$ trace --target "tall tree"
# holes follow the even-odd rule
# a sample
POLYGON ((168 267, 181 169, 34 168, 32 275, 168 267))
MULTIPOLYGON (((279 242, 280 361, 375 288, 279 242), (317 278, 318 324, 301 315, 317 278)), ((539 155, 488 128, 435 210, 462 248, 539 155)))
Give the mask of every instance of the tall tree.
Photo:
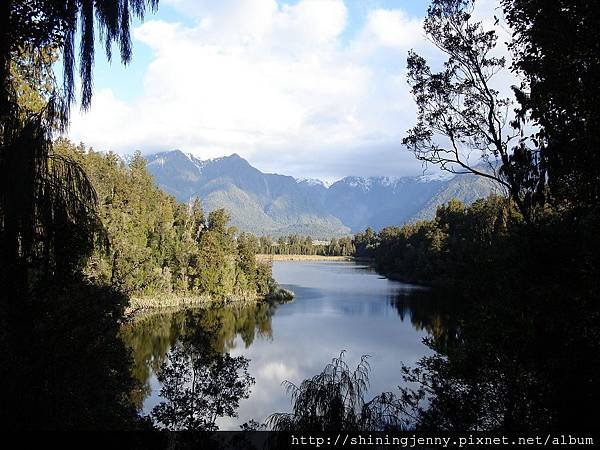
POLYGON ((418 109, 417 125, 409 131, 403 143, 413 151, 418 159, 424 162, 439 165, 442 169, 455 173, 471 173, 494 180, 506 190, 525 218, 529 222, 539 192, 543 189, 544 179, 536 172, 530 170, 534 153, 528 151, 518 140, 518 133, 510 126, 511 102, 492 87, 495 75, 505 68, 505 59, 494 55, 497 39, 496 33, 492 30, 485 30, 481 23, 472 20, 473 0, 433 0, 424 23, 425 33, 434 45, 447 56, 442 72, 434 72, 423 57, 411 51, 408 58, 408 77, 418 109))
POLYGON ((159 0, 111 0, 107 1, 79 0, 7 0, 2 3, 1 16, 5 22, 1 32, 0 63, 1 98, 2 106, 10 100, 10 88, 7 84, 10 62, 17 59, 25 48, 35 52, 48 48, 58 49, 63 56, 63 86, 66 105, 70 105, 75 99, 74 91, 75 83, 74 73, 77 61, 79 63, 79 74, 81 78, 81 103, 84 110, 90 106, 92 95, 92 79, 95 49, 95 32, 102 39, 108 60, 112 59, 112 45, 117 44, 122 63, 129 63, 131 55, 130 23, 133 17, 143 18, 148 8, 155 10, 159 0), (79 35, 79 54, 77 58, 75 47, 75 35, 79 35))
POLYGON ((91 285, 83 279, 81 272, 93 248, 94 237, 101 236, 101 225, 96 209, 96 192, 76 159, 52 151, 52 133, 67 126, 70 107, 74 102, 74 71, 77 60, 82 81, 81 105, 85 109, 89 107, 92 95, 92 76, 95 30, 103 37, 109 57, 112 43, 119 44, 122 60, 127 62, 131 55, 129 24, 134 15, 142 17, 147 5, 156 6, 155 0, 5 0, 0 3, 0 327, 0 350, 6 369, 0 370, 0 382, 8 388, 0 409, 0 419, 6 426, 16 428, 120 428, 136 425, 135 413, 127 401, 130 379, 127 351, 116 335, 127 298, 110 289, 91 285), (56 56, 61 56, 64 64, 63 83, 60 87, 52 66, 56 56), (78 56, 74 44, 76 34, 81 36, 78 56), (81 367, 86 367, 89 377, 82 376, 81 367), (100 381, 94 387, 90 380, 100 381))
POLYGON ((69 109, 74 100, 74 70, 77 60, 82 81, 81 104, 84 109, 89 107, 92 95, 92 72, 95 50, 94 46, 95 30, 102 36, 109 59, 112 43, 118 44, 122 61, 126 63, 131 58, 130 21, 134 16, 143 17, 148 6, 156 8, 157 0, 115 0, 100 2, 89 0, 5 0, 0 7, 3 23, 0 29, 0 252, 2 256, 0 284, 24 296, 32 274, 53 276, 70 272, 91 249, 92 237, 99 224, 95 209, 97 196, 77 162, 51 152, 52 132, 67 125, 69 109), (18 75, 18 68, 27 69, 27 80, 41 96, 41 102, 18 102, 23 85, 18 75), (64 65, 62 90, 52 70, 53 58, 42 57, 48 53, 61 55, 64 65), (75 53, 75 35, 80 34, 79 57, 75 53))

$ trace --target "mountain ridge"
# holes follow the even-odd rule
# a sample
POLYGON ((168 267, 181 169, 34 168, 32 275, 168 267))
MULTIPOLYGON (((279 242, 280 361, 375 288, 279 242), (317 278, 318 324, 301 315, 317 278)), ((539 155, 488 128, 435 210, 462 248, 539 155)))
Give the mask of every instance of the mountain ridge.
POLYGON ((178 149, 145 156, 149 172, 153 175, 158 186, 181 201, 187 201, 196 196, 200 198, 205 209, 209 211, 223 207, 230 213, 232 224, 244 231, 276 237, 295 233, 309 235, 315 238, 327 238, 347 235, 371 227, 376 229, 432 217, 438 204, 457 198, 469 203, 492 192, 493 187, 490 182, 472 175, 450 176, 443 174, 395 177, 385 176, 372 177, 348 176, 329 184, 314 178, 297 178, 287 175, 261 172, 237 154, 204 160, 178 149))

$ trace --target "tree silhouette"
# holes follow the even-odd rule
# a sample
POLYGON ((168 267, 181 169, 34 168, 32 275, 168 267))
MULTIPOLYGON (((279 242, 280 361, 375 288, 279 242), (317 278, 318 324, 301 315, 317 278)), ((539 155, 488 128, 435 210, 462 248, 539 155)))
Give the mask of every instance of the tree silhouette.
POLYGON ((527 221, 531 221, 537 193, 544 188, 544 178, 531 169, 536 154, 529 152, 522 144, 512 146, 520 134, 510 126, 511 102, 492 87, 493 77, 505 67, 505 58, 493 56, 498 36, 494 31, 485 30, 480 23, 472 20, 473 0, 433 0, 424 23, 425 33, 435 46, 448 56, 442 72, 434 73, 423 57, 411 51, 408 57, 408 78, 418 109, 417 124, 402 141, 423 163, 439 165, 443 170, 459 174, 471 173, 493 180, 506 190, 527 221), (468 159, 473 152, 474 158, 468 159))
POLYGON ((81 166, 70 158, 52 151, 52 134, 68 126, 69 110, 74 101, 74 72, 77 61, 82 81, 81 104, 84 109, 89 107, 92 95, 92 70, 94 58, 95 23, 110 59, 112 43, 118 43, 123 62, 129 61, 131 54, 129 23, 133 16, 143 17, 148 5, 155 8, 157 1, 113 0, 101 2, 90 0, 7 0, 0 3, 0 213, 0 351, 7 370, 0 371, 2 384, 10 387, 2 402, 1 416, 4 426, 40 428, 127 428, 137 424, 135 413, 127 403, 126 393, 131 391, 127 352, 116 336, 126 298, 107 286, 92 286, 85 281, 81 271, 97 240, 104 241, 104 235, 96 210, 96 194, 81 166), (52 66, 58 55, 62 56, 64 67, 62 87, 57 81, 52 66), (91 379, 81 380, 81 367, 86 366, 102 386, 94 386, 91 379), (78 57, 75 52, 74 40, 77 33, 81 36, 78 57), (24 99, 24 90, 32 94, 24 99))
POLYGON ((81 105, 85 110, 90 106, 92 95, 92 80, 95 49, 95 33, 97 32, 103 41, 107 57, 111 61, 113 44, 117 44, 122 62, 126 64, 131 58, 130 23, 133 17, 143 18, 148 8, 155 10, 159 0, 112 0, 99 2, 91 0, 6 0, 2 6, 2 16, 7 22, 2 32, 2 48, 0 48, 0 77, 2 81, 2 101, 6 101, 6 80, 9 61, 25 49, 36 52, 44 48, 56 48, 63 56, 63 87, 66 104, 70 105, 75 100, 74 89, 75 85, 74 72, 77 60, 79 64, 79 73, 82 82, 81 93, 81 105), (78 33, 80 37, 78 57, 75 48, 75 37, 78 33))
POLYGON ((513 33, 511 48, 513 52, 513 68, 522 78, 522 82, 516 90, 519 106, 519 120, 516 125, 526 130, 527 122, 532 122, 538 127, 524 137, 539 149, 541 170, 547 171, 552 204, 582 212, 597 211, 600 195, 600 167, 597 156, 600 140, 598 129, 600 125, 600 89, 597 81, 600 76, 600 4, 592 0, 559 0, 548 2, 541 0, 502 0, 502 4, 513 33))
POLYGON ((214 431, 218 429, 216 423, 217 418, 226 416, 237 417, 236 411, 240 400, 249 396, 250 388, 254 381, 247 371, 249 360, 241 356, 232 358, 229 353, 222 353, 213 346, 217 326, 213 324, 213 328, 208 328, 201 323, 201 318, 190 313, 186 320, 186 327, 189 331, 171 350, 157 377, 162 385, 160 394, 165 400, 153 408, 152 415, 156 422, 170 430, 205 431, 214 431))
POLYGON ((365 397, 368 389, 370 367, 367 360, 369 356, 363 356, 355 369, 351 370, 343 358, 345 352, 341 352, 340 356, 332 360, 321 373, 296 385, 288 381, 283 382, 292 401, 292 413, 273 413, 267 420, 267 425, 276 431, 291 431, 295 432, 308 431, 334 432, 345 431, 373 431, 391 429, 402 429, 406 424, 402 406, 392 393, 383 393, 366 402, 365 397))

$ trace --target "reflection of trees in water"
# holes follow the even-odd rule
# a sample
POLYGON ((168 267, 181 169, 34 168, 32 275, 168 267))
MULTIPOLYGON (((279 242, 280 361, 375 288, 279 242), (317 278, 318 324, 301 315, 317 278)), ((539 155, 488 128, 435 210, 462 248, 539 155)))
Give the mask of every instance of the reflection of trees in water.
POLYGON ((455 335, 456 329, 456 321, 458 310, 460 303, 455 300, 453 295, 435 290, 422 289, 414 290, 402 290, 389 300, 391 305, 395 307, 401 320, 409 319, 414 328, 420 331, 424 330, 431 336, 435 338, 439 344, 443 343, 447 344, 455 335))
POLYGON ((183 311, 158 313, 136 319, 122 328, 121 335, 125 343, 132 349, 133 361, 132 372, 140 387, 132 396, 138 411, 142 407, 144 399, 152 392, 149 382, 151 372, 158 373, 169 351, 183 337, 200 329, 211 330, 210 344, 215 351, 222 353, 230 351, 235 345, 235 339, 239 335, 247 348, 251 345, 256 336, 272 338, 271 319, 276 305, 266 302, 248 305, 234 305, 203 310, 199 309, 191 311, 194 321, 186 321, 187 313, 183 311))
POLYGON ((202 314, 203 319, 201 323, 209 327, 219 322, 220 326, 216 332, 216 337, 213 344, 217 350, 223 352, 231 350, 235 347, 235 339, 238 334, 240 336, 246 348, 252 344, 256 336, 267 338, 272 338, 271 318, 274 312, 275 305, 268 302, 262 302, 254 305, 238 306, 232 306, 221 308, 215 308, 207 310, 202 314))
MULTIPOLYGON (((520 285, 502 285, 481 282, 478 286, 456 291, 414 291, 396 296, 391 300, 402 320, 409 317, 414 328, 429 332, 425 342, 434 352, 424 357, 413 367, 403 367, 402 375, 406 383, 400 387, 400 395, 384 394, 375 398, 373 404, 384 407, 387 414, 384 427, 409 427, 423 431, 520 431, 593 430, 597 426, 599 393, 597 389, 597 377, 600 367, 599 315, 593 298, 575 293, 578 285, 572 285, 566 305, 564 293, 550 285, 537 285, 534 290, 524 291, 520 285)), ((358 429, 374 430, 382 427, 370 422, 362 422, 367 415, 355 413, 354 405, 333 407, 355 377, 346 367, 338 372, 335 360, 322 373, 291 389, 293 410, 292 414, 277 414, 271 417, 272 428, 293 431, 333 428, 348 422, 358 429)), ((368 403, 361 400, 360 404, 366 407, 368 403)))
POLYGON ((443 312, 427 318, 420 308, 425 304, 418 298, 401 303, 403 312, 410 310, 412 321, 431 333, 426 343, 434 351, 433 355, 422 358, 415 368, 403 367, 405 380, 420 385, 419 389, 402 388, 404 408, 413 415, 413 423, 418 429, 464 431, 471 430, 534 431, 566 429, 592 430, 598 418, 596 408, 599 398, 595 382, 600 365, 600 341, 598 337, 598 317, 592 304, 571 298, 567 307, 562 293, 546 287, 530 293, 525 302, 522 292, 505 286, 500 293, 483 285, 478 288, 448 296, 448 303, 464 305, 460 310, 455 310, 451 322, 443 312))
POLYGON ((149 383, 151 372, 158 372, 169 350, 176 342, 183 329, 184 314, 160 313, 147 316, 123 326, 121 330, 121 336, 124 342, 132 351, 133 364, 131 369, 133 376, 138 383, 136 389, 132 394, 132 400, 139 411, 142 407, 144 399, 151 394, 151 387, 149 383))
POLYGON ((241 356, 233 357, 216 349, 214 344, 220 324, 214 321, 211 326, 206 326, 204 315, 187 312, 185 322, 186 331, 171 349, 158 374, 158 379, 162 386, 159 394, 164 400, 152 409, 152 417, 159 424, 169 430, 182 430, 213 431, 217 430, 216 421, 219 417, 236 417, 240 399, 248 398, 254 380, 247 371, 249 360, 241 356))
POLYGON ((45 291, 36 293, 36 304, 30 304, 23 298, 21 309, 0 316, 0 359, 0 377, 3 389, 0 411, 0 420, 7 429, 130 429, 138 427, 140 423, 129 396, 133 388, 133 381, 129 371, 129 353, 118 335, 119 323, 114 319, 122 316, 126 298, 107 288, 102 288, 79 281, 74 281, 60 288, 48 286, 45 291))
POLYGON ((597 379, 600 367, 600 346, 598 305, 588 289, 574 282, 566 292, 550 284, 537 283, 530 289, 524 289, 525 282, 500 284, 492 280, 458 290, 431 290, 413 291, 390 299, 402 320, 409 317, 415 328, 429 332, 424 342, 434 352, 422 358, 414 367, 403 366, 401 375, 405 382, 400 388, 400 395, 383 394, 370 403, 359 400, 361 413, 356 412, 356 403, 341 403, 345 390, 361 391, 352 384, 367 372, 359 371, 357 376, 335 360, 322 373, 291 388, 293 413, 272 415, 269 424, 275 429, 290 431, 340 429, 344 423, 361 430, 408 427, 421 431, 455 431, 543 432, 566 430, 590 431, 597 427, 600 393, 597 389, 597 379), (384 423, 369 422, 369 404, 376 405, 387 414, 384 423))

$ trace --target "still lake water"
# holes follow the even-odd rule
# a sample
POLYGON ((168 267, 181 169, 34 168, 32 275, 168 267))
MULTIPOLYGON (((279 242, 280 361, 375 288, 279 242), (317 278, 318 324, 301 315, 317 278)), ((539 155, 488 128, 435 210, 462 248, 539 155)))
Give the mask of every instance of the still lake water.
MULTIPOLYGON (((435 311, 425 305, 409 301, 420 288, 384 278, 365 265, 351 262, 273 262, 273 276, 283 286, 296 294, 293 302, 285 304, 221 308, 210 312, 208 320, 215 320, 221 323, 217 345, 220 350, 230 352, 232 356, 242 355, 250 360, 249 372, 256 380, 249 398, 241 401, 237 418, 223 418, 217 422, 221 430, 238 429, 240 424, 252 419, 262 422, 270 413, 290 410, 290 401, 281 384, 285 379, 298 384, 320 372, 326 364, 343 350, 347 351, 345 359, 352 367, 358 363, 362 355, 370 355, 371 375, 370 398, 384 391, 397 391, 397 386, 402 383, 400 368, 402 363, 412 365, 430 351, 422 342, 429 332, 435 332, 435 311)), ((155 374, 169 349, 176 342, 182 329, 183 313, 165 313, 142 319, 125 331, 124 339, 132 347, 135 362, 134 375, 145 385, 137 400, 138 406, 147 414, 160 400, 160 387, 155 374)))

